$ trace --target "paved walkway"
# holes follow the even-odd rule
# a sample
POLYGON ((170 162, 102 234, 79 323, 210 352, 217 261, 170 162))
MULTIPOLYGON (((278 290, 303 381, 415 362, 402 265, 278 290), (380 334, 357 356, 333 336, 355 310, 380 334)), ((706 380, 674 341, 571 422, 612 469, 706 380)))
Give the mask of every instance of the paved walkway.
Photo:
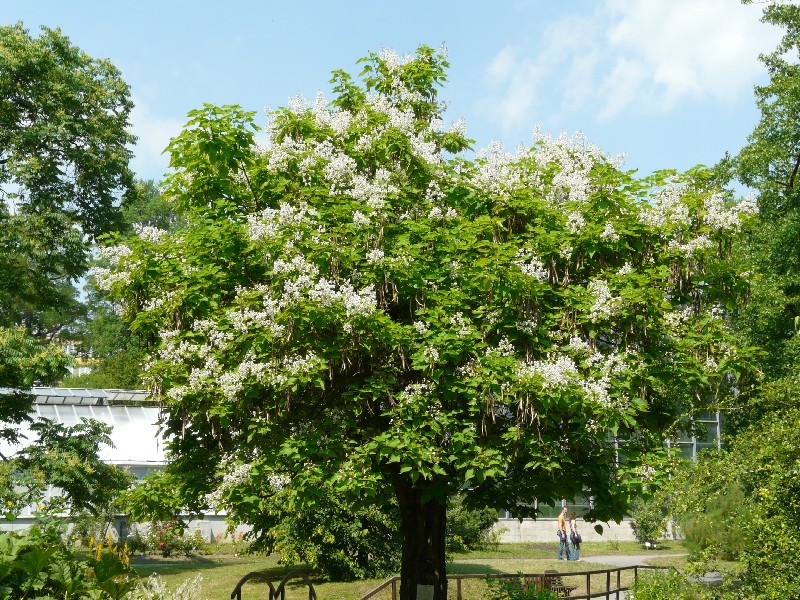
POLYGON ((601 555, 581 556, 581 561, 595 563, 610 565, 617 567, 625 567, 641 565, 652 559, 664 557, 682 556, 686 553, 663 554, 661 553, 654 554, 630 555, 601 555))

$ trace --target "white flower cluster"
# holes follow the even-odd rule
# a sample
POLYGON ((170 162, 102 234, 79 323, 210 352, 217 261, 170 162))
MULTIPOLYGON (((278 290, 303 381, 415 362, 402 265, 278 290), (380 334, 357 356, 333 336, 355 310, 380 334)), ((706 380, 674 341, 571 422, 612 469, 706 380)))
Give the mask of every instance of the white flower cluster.
POLYGON ((273 274, 278 275, 284 274, 295 275, 295 278, 289 277, 284 281, 284 288, 283 293, 285 297, 298 299, 306 292, 314 287, 316 282, 315 280, 319 273, 319 269, 314 264, 307 261, 303 255, 297 254, 289 260, 281 258, 276 259, 273 263, 273 274))
POLYGON ((353 223, 356 228, 359 229, 369 226, 371 222, 368 216, 359 211, 355 211, 353 214, 353 223))
POLYGON ((674 239, 669 242, 668 247, 670 250, 690 258, 697 252, 710 249, 714 247, 714 242, 705 235, 698 235, 698 236, 689 240, 688 242, 682 243, 674 239))
POLYGON ((540 282, 546 282, 548 279, 548 271, 542 261, 538 258, 536 254, 531 251, 521 249, 518 250, 514 264, 518 266, 524 274, 535 279, 540 282))
POLYGON ((476 170, 474 180, 475 184, 480 188, 491 194, 496 195, 503 193, 514 181, 519 179, 519 170, 516 164, 516 157, 505 151, 504 146, 499 141, 492 141, 486 148, 479 150, 476 154, 476 170))
POLYGON ((313 114, 318 125, 324 125, 332 128, 336 135, 341 136, 348 132, 352 119, 352 115, 349 111, 335 110, 330 110, 327 105, 323 92, 319 91, 316 96, 313 108, 313 114))
POLYGON ((588 341, 585 340, 579 336, 574 336, 574 335, 570 337, 569 343, 569 347, 573 352, 581 354, 584 353, 591 352, 591 346, 588 341))
POLYGON ((162 295, 149 299, 142 305, 141 310, 145 312, 155 311, 166 303, 170 303, 178 296, 178 292, 176 290, 172 290, 163 293, 162 295))
POLYGON ((539 165, 543 167, 550 164, 556 164, 560 167, 553 178, 552 186, 554 193, 551 199, 556 205, 565 202, 584 202, 591 192, 591 179, 589 175, 595 164, 603 162, 612 162, 604 156, 600 148, 587 142, 585 136, 582 132, 578 132, 571 138, 562 132, 554 141, 549 135, 542 135, 538 126, 534 132, 534 148, 533 155, 539 165))
POLYGON ((280 235, 284 228, 293 228, 298 229, 311 226, 313 222, 313 217, 317 217, 317 211, 309 207, 305 202, 296 207, 286 202, 281 202, 278 209, 267 208, 256 215, 247 215, 249 238, 254 241, 268 240, 280 235))
POLYGON ((621 305, 621 299, 612 295, 607 281, 598 279, 590 281, 588 287, 588 291, 594 298, 594 303, 590 309, 589 317, 590 321, 595 322, 609 319, 615 315, 621 305))
POLYGON ((451 326, 457 329, 457 337, 462 338, 468 336, 471 332, 470 326, 466 319, 464 319, 462 312, 458 312, 451 316, 450 321, 451 326))
POLYGON ((359 290, 355 289, 351 282, 344 281, 337 284, 322 277, 308 293, 308 297, 325 307, 329 307, 339 304, 344 307, 346 319, 350 319, 354 317, 366 317, 374 313, 378 307, 375 295, 375 286, 371 284, 359 290))
POLYGON ((352 178, 350 187, 345 189, 343 193, 361 202, 374 211, 383 211, 388 197, 397 193, 397 188, 390 181, 390 173, 384 169, 379 169, 371 180, 365 176, 360 174, 355 174, 352 178))
MULTIPOLYGON (((304 141, 296 139, 290 136, 286 136, 278 144, 274 144, 270 146, 267 152, 268 159, 267 164, 267 168, 272 171, 285 170, 292 159, 298 156, 302 156, 308 149, 304 141)), ((306 169, 310 164, 304 163, 306 169)))
POLYGON ((569 213, 566 225, 569 230, 572 234, 579 234, 583 228, 585 224, 585 220, 582 214, 576 211, 573 211, 569 213))
POLYGON ((107 260, 112 268, 118 267, 123 260, 131 256, 133 250, 129 247, 121 244, 122 245, 106 246, 101 248, 100 253, 103 258, 107 260))
POLYGON ((156 244, 161 242, 164 237, 167 233, 166 231, 158 228, 137 223, 133 223, 134 233, 140 238, 150 243, 156 244))
POLYGON ((301 92, 299 92, 294 96, 289 98, 287 102, 289 110, 294 114, 301 115, 307 111, 309 107, 309 104, 307 100, 301 92))
POLYGON ((578 372, 576 364, 570 357, 562 355, 554 357, 548 355, 547 359, 521 362, 517 370, 517 378, 524 384, 529 384, 535 381, 541 381, 541 386, 546 390, 563 389, 578 380, 578 372))
POLYGON ((603 231, 600 236, 602 240, 606 241, 613 242, 619 241, 620 237, 616 232, 613 223, 607 222, 603 231))
POLYGON ((450 207, 443 211, 441 207, 437 206, 433 206, 429 212, 428 218, 432 220, 439 220, 443 219, 448 220, 454 220, 457 216, 457 212, 454 208, 450 207))
POLYGON ((640 222, 652 227, 661 228, 668 224, 672 224, 680 226, 690 226, 690 216, 688 207, 683 201, 684 188, 675 184, 670 184, 661 189, 649 205, 645 205, 640 214, 640 222))
POLYGON ((515 352, 514 346, 506 336, 503 336, 496 347, 489 345, 486 346, 485 355, 488 357, 495 355, 499 356, 508 357, 513 356, 515 352))
POLYGON ((631 274, 634 272, 634 268, 632 266, 629 262, 626 262, 617 272, 618 275, 622 276, 626 276, 631 274))
POLYGON ((125 286, 129 285, 131 281, 131 275, 130 271, 117 270, 113 271, 102 267, 94 266, 89 269, 89 274, 94 278, 99 289, 109 291, 117 284, 121 284, 125 286))
POLYGON ((246 358, 236 366, 235 371, 228 371, 220 375, 218 379, 218 383, 223 394, 227 399, 232 401, 236 400, 248 379, 260 383, 268 383, 274 366, 270 363, 257 362, 251 354, 248 354, 246 358))
POLYGON ((669 312, 664 315, 664 320, 672 329, 676 329, 685 325, 693 318, 695 314, 694 310, 691 306, 686 305, 669 312))
POLYGON ((377 248, 368 252, 366 256, 366 261, 370 264, 380 265, 384 263, 385 257, 383 250, 377 248))
POLYGON ((226 398, 232 401, 236 399, 246 384, 251 381, 257 384, 278 388, 286 385, 289 377, 306 376, 324 367, 324 361, 313 352, 308 352, 304 357, 296 354, 286 356, 280 364, 273 361, 258 362, 252 354, 248 354, 244 360, 238 364, 235 370, 220 374, 217 379, 219 386, 226 398))
POLYGON ((439 352, 434 346, 428 346, 423 349, 423 355, 425 359, 428 364, 432 364, 436 363, 439 359, 439 352))
POLYGON ((639 477, 644 481, 652 481, 657 472, 655 468, 651 466, 647 465, 640 465, 636 470, 639 477))
POLYGON ((534 319, 521 320, 516 322, 516 327, 521 331, 530 335, 533 335, 536 331, 539 325, 539 321, 534 318, 534 319))
POLYGON ((328 181, 332 184, 332 191, 337 191, 340 186, 346 186, 354 175, 356 174, 357 166, 356 160, 344 153, 336 150, 330 142, 326 141, 316 144, 315 148, 316 154, 327 162, 323 168, 323 173, 328 181))
POLYGON ((453 123, 447 132, 463 137, 465 137, 467 132, 467 125, 465 119, 462 117, 453 123))
POLYGON ((206 495, 204 499, 206 504, 216 510, 224 509, 224 497, 233 489, 248 482, 250 478, 251 466, 246 463, 242 463, 236 464, 232 458, 228 457, 221 464, 220 469, 223 474, 221 481, 214 491, 206 495))
POLYGON ((743 215, 753 215, 758 213, 758 207, 756 201, 751 197, 746 198, 728 208, 725 207, 724 196, 721 194, 714 194, 705 200, 704 207, 706 212, 705 217, 705 222, 715 231, 737 231, 740 229, 743 215))
POLYGON ((247 307, 239 309, 231 309, 226 312, 226 318, 237 332, 244 333, 254 330, 258 330, 264 332, 269 332, 272 336, 277 337, 281 336, 285 331, 285 326, 276 322, 275 317, 276 311, 268 309, 261 311, 257 311, 247 307))
MULTIPOLYGON (((410 107, 406 108, 398 108, 385 96, 373 93, 366 96, 366 104, 373 110, 384 115, 388 118, 388 125, 376 127, 373 131, 371 136, 372 140, 382 135, 386 128, 396 128, 406 135, 413 151, 422 160, 430 164, 441 164, 441 154, 434 139, 426 139, 426 135, 430 135, 433 131, 428 128, 416 131, 418 125, 413 111, 410 107)), ((398 80, 400 95, 406 100, 415 95, 409 92, 398 80)))

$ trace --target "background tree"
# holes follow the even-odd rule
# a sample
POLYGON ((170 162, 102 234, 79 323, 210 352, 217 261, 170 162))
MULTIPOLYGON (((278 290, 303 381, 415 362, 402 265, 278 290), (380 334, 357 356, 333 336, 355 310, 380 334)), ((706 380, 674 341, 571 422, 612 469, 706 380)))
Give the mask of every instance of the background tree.
MULTIPOLYGON (((25 390, 35 383, 52 383, 62 376, 66 358, 58 349, 46 346, 82 313, 73 284, 86 272, 91 240, 101 233, 116 228, 120 222, 119 201, 132 192, 132 177, 128 168, 129 146, 135 139, 128 131, 128 116, 132 107, 127 86, 110 62, 89 58, 57 30, 44 29, 38 38, 32 38, 22 24, 0 27, 0 387, 25 390)), ((13 424, 30 407, 30 398, 20 394, 0 395, 0 422, 13 424)))
MULTIPOLYGON (((137 389, 141 388, 142 365, 145 360, 145 351, 148 341, 132 331, 120 316, 117 308, 106 292, 97 288, 93 278, 89 277, 84 287, 85 297, 83 304, 85 314, 70 327, 70 338, 80 345, 81 352, 91 363, 91 372, 84 374, 66 376, 60 384, 69 387, 110 388, 137 389)), ((182 220, 174 206, 165 200, 155 181, 137 181, 132 199, 122 206, 122 224, 119 234, 123 236, 134 235, 139 227, 152 227, 172 231, 182 226, 182 220)), ((95 260, 100 266, 108 266, 106 261, 101 258, 95 260)))
POLYGON ((797 174, 800 164, 800 5, 770 2, 764 9, 763 22, 784 28, 784 34, 776 50, 760 57, 769 75, 769 83, 755 88, 756 103, 761 113, 761 118, 745 146, 736 157, 725 162, 734 178, 755 191, 760 211, 759 223, 748 233, 746 248, 758 272, 752 288, 752 297, 742 312, 737 326, 749 342, 764 349, 761 365, 768 378, 772 379, 792 373, 800 363, 800 229, 800 181, 797 174))
POLYGON ((320 95, 312 105, 298 97, 271 116, 268 147, 255 145, 252 115, 236 107, 207 107, 193 112, 183 132, 170 143, 172 174, 165 191, 187 224, 173 233, 145 226, 133 240, 103 250, 113 269, 95 271, 99 284, 115 291, 137 333, 160 340, 146 372, 153 390, 165 403, 173 473, 186 502, 201 511, 221 492, 223 502, 251 507, 249 520, 258 521, 260 501, 280 484, 288 510, 312 509, 332 493, 380 502, 390 490, 399 505, 402 538, 401 597, 414 599, 418 585, 433 585, 435 599, 445 599, 446 500, 462 489, 466 506, 504 508, 522 516, 534 516, 533 499, 548 505, 581 493, 595 498, 589 519, 620 518, 643 477, 624 477, 615 465, 625 459, 632 475, 649 476, 648 453, 681 418, 725 396, 744 357, 728 336, 723 315, 747 282, 725 259, 741 220, 755 209, 751 204, 732 205, 701 168, 682 175, 666 171, 639 181, 582 139, 535 137, 533 145, 510 155, 496 144, 470 160, 458 155, 469 147, 462 121, 445 130, 438 94, 448 64, 441 54, 422 46, 415 56, 400 57, 390 51, 364 58, 361 86, 343 72, 334 73, 335 98, 329 103, 320 95), (609 430, 620 437, 619 447, 609 440, 609 430))
POLYGON ((800 465, 796 449, 796 432, 800 426, 798 369, 800 362, 800 199, 798 183, 800 160, 800 6, 790 3, 770 2, 764 7, 763 22, 780 27, 785 31, 776 50, 761 57, 770 78, 766 85, 755 87, 756 102, 762 116, 744 148, 734 157, 728 157, 719 165, 728 176, 752 188, 760 210, 758 218, 746 230, 737 253, 755 266, 748 303, 735 312, 734 328, 744 343, 762 347, 756 364, 764 376, 743 388, 726 408, 729 435, 721 452, 708 454, 671 481, 672 514, 682 523, 693 543, 708 558, 737 556, 743 565, 744 597, 773 598, 796 594, 798 578, 797 486, 792 477, 800 465))

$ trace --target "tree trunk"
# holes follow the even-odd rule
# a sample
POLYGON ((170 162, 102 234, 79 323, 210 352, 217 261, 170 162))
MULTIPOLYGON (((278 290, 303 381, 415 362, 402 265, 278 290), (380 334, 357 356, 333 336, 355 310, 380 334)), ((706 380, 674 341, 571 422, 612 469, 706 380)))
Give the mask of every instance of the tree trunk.
POLYGON ((435 500, 422 502, 422 490, 417 488, 406 478, 400 475, 393 475, 393 485, 398 499, 401 516, 402 550, 400 600, 447 600, 447 585, 445 559, 446 504, 441 504, 435 500))

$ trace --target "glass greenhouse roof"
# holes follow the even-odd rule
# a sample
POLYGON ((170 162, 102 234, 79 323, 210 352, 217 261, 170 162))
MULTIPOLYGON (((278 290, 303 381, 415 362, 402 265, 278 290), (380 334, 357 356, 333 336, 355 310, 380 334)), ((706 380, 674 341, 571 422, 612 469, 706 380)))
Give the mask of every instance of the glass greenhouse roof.
MULTIPOLYGON (((37 387, 31 390, 34 400, 32 418, 43 417, 68 426, 76 425, 84 418, 91 418, 112 426, 111 438, 115 447, 100 446, 99 457, 106 462, 123 465, 145 465, 156 466, 165 464, 163 436, 159 432, 159 406, 145 391, 139 390, 62 388, 37 387)), ((23 423, 19 431, 30 440, 32 435, 28 425, 23 423)), ((0 443, 0 452, 7 456, 15 451, 4 443, 0 443)))

